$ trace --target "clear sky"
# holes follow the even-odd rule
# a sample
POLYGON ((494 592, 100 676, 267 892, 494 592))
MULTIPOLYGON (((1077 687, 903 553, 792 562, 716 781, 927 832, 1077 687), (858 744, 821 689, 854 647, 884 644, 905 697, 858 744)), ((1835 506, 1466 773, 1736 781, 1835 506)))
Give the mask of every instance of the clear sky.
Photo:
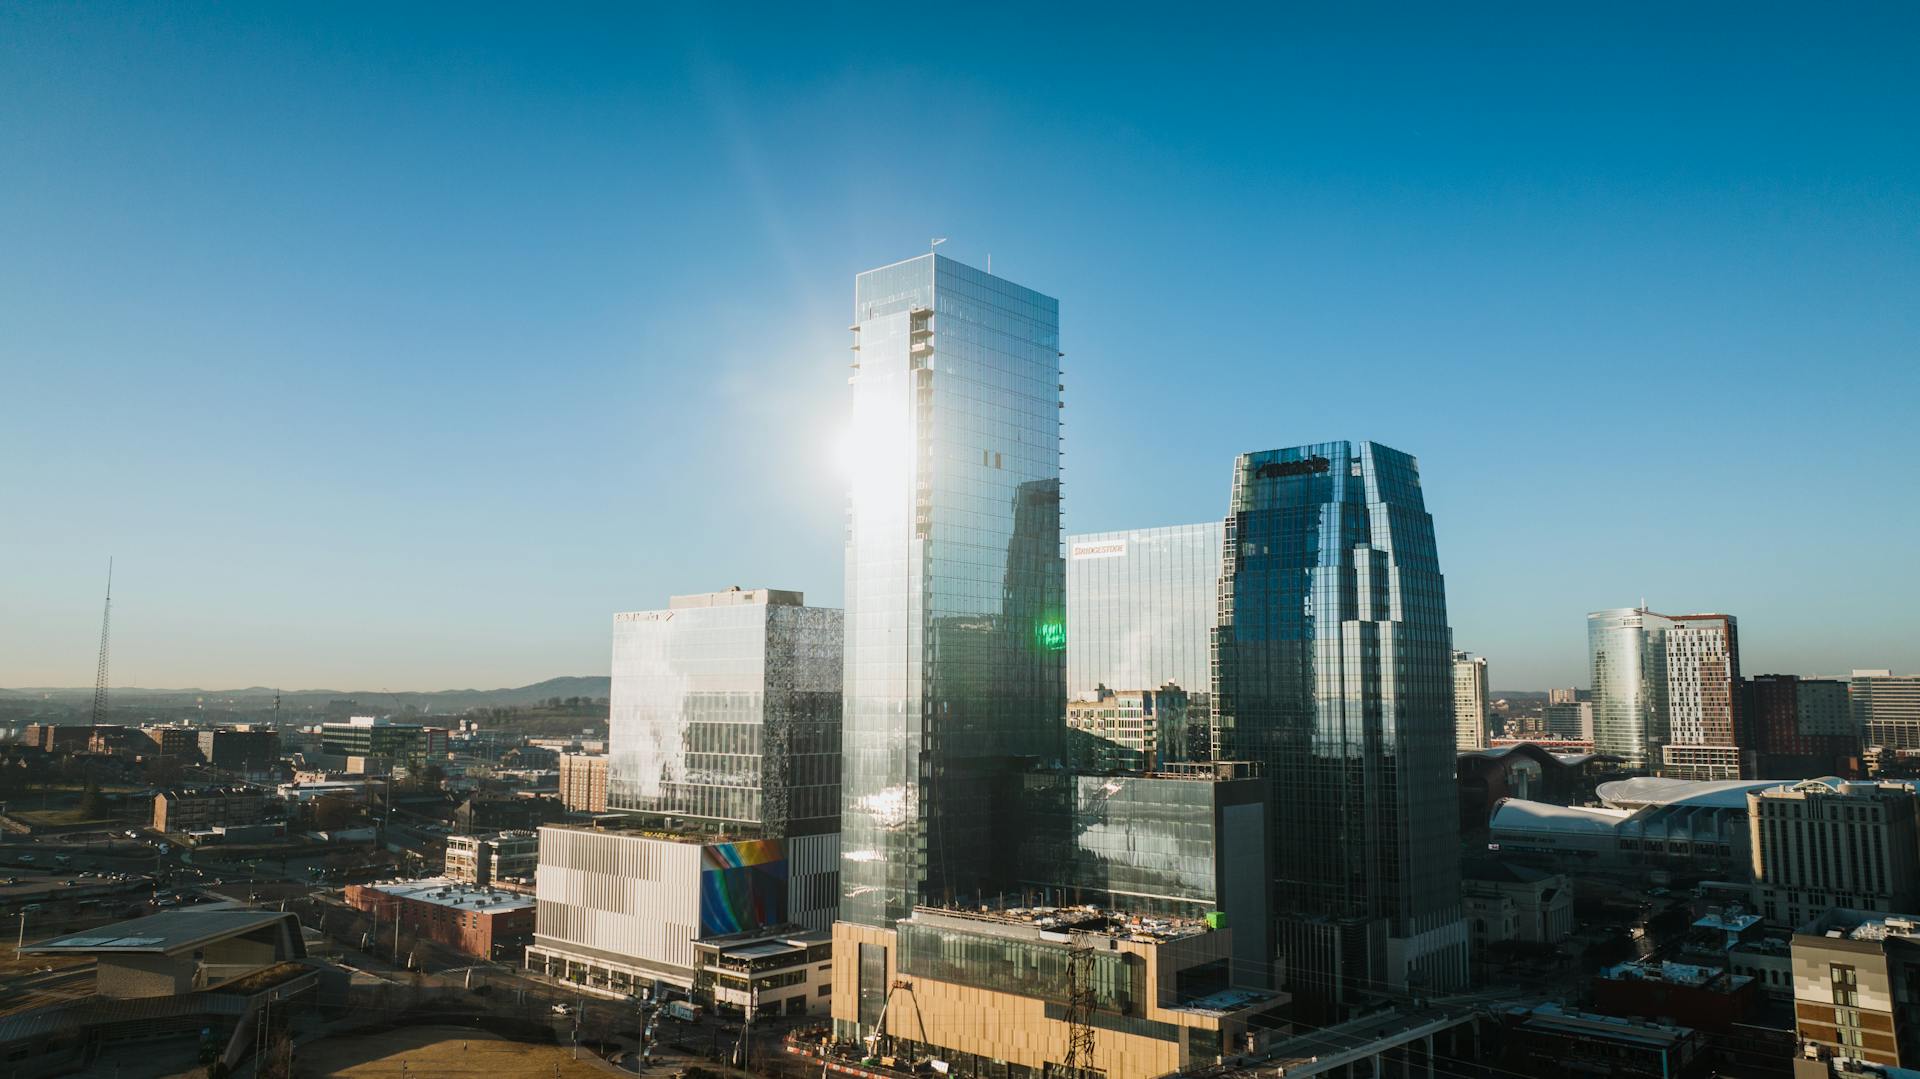
POLYGON ((804 589, 814 603, 840 602, 842 486, 832 447, 843 415, 852 275, 950 237, 944 252, 1060 298, 1065 351, 1068 530, 1087 531, 1218 518, 1238 451, 1369 437, 1420 456, 1458 645, 1488 655, 1497 689, 1585 683, 1585 612, 1634 604, 1738 614, 1748 673, 1920 667, 1916 402, 1920 394, 1920 6, 1646 4, 1366 7, 1250 13, 1128 6, 702 6, 146 5, 12 3, 0 8, 0 686, 90 684, 105 561, 116 557, 116 685, 480 688, 607 670, 609 613, 732 584, 804 589))

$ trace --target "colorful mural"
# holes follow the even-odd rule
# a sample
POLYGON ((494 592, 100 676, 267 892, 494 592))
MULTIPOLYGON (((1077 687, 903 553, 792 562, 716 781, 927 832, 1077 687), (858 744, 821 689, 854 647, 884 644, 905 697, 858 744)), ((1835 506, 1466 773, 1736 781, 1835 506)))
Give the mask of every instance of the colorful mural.
POLYGON ((782 840, 756 840, 705 845, 702 851, 701 895, 701 935, 719 935, 761 929, 787 921, 788 865, 782 840))

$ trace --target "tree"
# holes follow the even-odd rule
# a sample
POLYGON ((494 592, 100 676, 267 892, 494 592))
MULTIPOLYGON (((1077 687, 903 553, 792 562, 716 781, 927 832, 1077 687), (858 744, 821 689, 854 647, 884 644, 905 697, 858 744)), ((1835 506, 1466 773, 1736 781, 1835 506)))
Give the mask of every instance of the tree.
POLYGON ((78 807, 79 814, 84 819, 93 820, 106 816, 106 806, 96 781, 90 775, 86 782, 78 807))
POLYGON ((316 828, 322 831, 336 830, 349 826, 357 817, 357 809, 350 799, 338 796, 323 796, 314 802, 314 817, 316 828))

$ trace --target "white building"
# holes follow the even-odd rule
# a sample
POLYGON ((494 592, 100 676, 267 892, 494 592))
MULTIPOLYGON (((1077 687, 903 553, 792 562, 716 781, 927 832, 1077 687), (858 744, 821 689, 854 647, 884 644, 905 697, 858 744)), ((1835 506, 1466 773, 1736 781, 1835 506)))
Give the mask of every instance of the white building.
POLYGON ((694 997, 711 1002, 716 1010, 752 1019, 767 1016, 829 1015, 831 1011, 832 953, 831 933, 823 931, 752 933, 700 941, 695 944, 696 974, 694 997))
POLYGON ((1453 706, 1456 748, 1460 750, 1475 750, 1487 748, 1490 693, 1486 658, 1455 650, 1453 654, 1453 706))
POLYGON ((1663 750, 1663 773, 1679 778, 1706 780, 1738 779, 1742 774, 1741 751, 1735 739, 1736 715, 1740 681, 1736 619, 1730 615, 1714 614, 1670 615, 1666 639, 1666 666, 1670 740, 1663 750))
POLYGON ((1845 782, 1828 778, 1778 786, 1748 793, 1755 906, 1777 925, 1797 927, 1834 907, 1893 914, 1920 909, 1920 799, 1911 783, 1845 782))

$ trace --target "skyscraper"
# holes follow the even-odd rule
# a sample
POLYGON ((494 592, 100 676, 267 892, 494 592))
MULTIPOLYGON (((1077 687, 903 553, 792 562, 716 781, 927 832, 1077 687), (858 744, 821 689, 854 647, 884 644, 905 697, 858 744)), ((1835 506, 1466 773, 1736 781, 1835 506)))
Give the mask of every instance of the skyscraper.
POLYGON ((614 618, 607 794, 609 808, 666 814, 733 827, 749 825, 771 837, 819 835, 838 831, 843 626, 840 610, 804 606, 800 592, 739 590, 672 597, 668 609, 617 614, 614 618))
POLYGON ((1454 651, 1452 661, 1453 683, 1453 710, 1455 729, 1455 747, 1460 750, 1473 750, 1486 748, 1488 744, 1489 687, 1486 657, 1471 655, 1463 651, 1454 651))
POLYGON ((1067 540, 1067 693, 1073 699, 1092 700, 1099 686, 1122 691, 1152 689, 1171 683, 1204 700, 1211 684, 1211 640, 1216 618, 1223 524, 1218 522, 1074 535, 1067 540))
POLYGON ((1666 649, 1667 691, 1670 743, 1663 748, 1662 773, 1679 778, 1709 780, 1736 779, 1742 776, 1742 751, 1737 736, 1740 675, 1736 618, 1721 614, 1670 615, 1666 649))
POLYGON ((1664 761, 1662 750, 1669 740, 1669 715, 1667 701, 1667 633, 1671 621, 1642 607, 1591 612, 1588 617, 1595 752, 1618 755, 1628 770, 1650 770, 1664 761))
POLYGON ((1467 977, 1467 931, 1460 902, 1450 635, 1431 519, 1425 510, 1415 458, 1378 444, 1338 442, 1241 455, 1236 462, 1224 546, 1214 701, 1221 756, 1261 762, 1273 788, 1275 901, 1287 986, 1309 1011, 1331 1012, 1372 987, 1418 984, 1430 989, 1462 985, 1467 977))
POLYGON ((1895 675, 1888 669, 1853 670, 1849 690, 1850 704, 1856 728, 1864 733, 1867 744, 1907 753, 1920 750, 1920 675, 1895 675))
POLYGON ((1057 300, 932 253, 857 275, 855 279, 851 477, 847 517, 842 919, 882 929, 911 914, 915 903, 978 897, 1009 879, 1020 775, 1027 761, 1059 759, 1064 741, 1065 610, 1059 498, 1060 376, 1057 300))

